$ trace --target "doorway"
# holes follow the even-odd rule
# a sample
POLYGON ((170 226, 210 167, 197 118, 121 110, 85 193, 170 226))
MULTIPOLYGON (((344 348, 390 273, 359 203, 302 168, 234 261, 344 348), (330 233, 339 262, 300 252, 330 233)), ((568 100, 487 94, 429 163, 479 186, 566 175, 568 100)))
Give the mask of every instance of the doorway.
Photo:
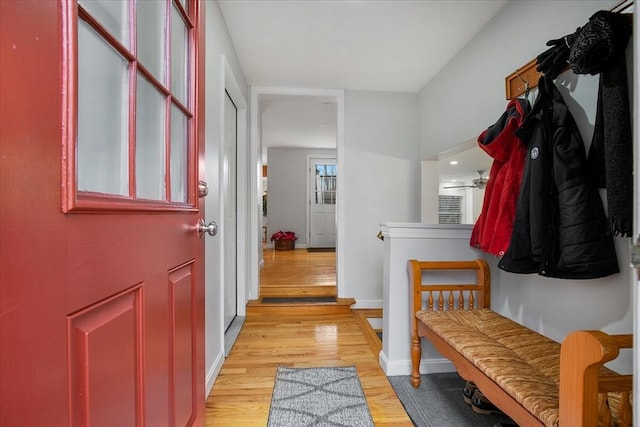
MULTIPOLYGON (((255 197, 256 205, 251 210, 256 213, 262 211, 261 206, 262 195, 261 180, 258 175, 266 161, 266 157, 263 153, 269 145, 265 137, 265 127, 269 126, 268 118, 265 114, 265 107, 270 108, 277 97, 287 97, 298 101, 305 100, 310 101, 314 100, 321 106, 329 106, 333 108, 332 148, 335 155, 336 169, 339 169, 341 153, 344 149, 344 90, 329 90, 286 88, 271 88, 253 87, 251 93, 251 157, 257 161, 255 173, 251 178, 257 185, 251 192, 255 197)), ((251 287, 249 293, 249 299, 256 300, 260 297, 260 270, 265 264, 262 248, 263 229, 262 215, 256 215, 259 223, 254 236, 251 240, 252 247, 250 252, 259 254, 256 262, 251 264, 251 287)), ((343 262, 339 251, 341 238, 340 227, 343 206, 340 202, 343 196, 340 187, 341 176, 336 176, 335 211, 337 226, 335 230, 335 237, 337 281, 337 294, 339 295, 342 281, 340 277, 344 270, 339 267, 343 262)), ((300 215, 301 224, 296 231, 297 235, 303 235, 296 243, 297 248, 307 248, 309 244, 308 221, 308 211, 305 204, 300 215)), ((272 177, 275 172, 270 161, 268 165, 269 170, 269 214, 272 211, 271 192, 276 184, 272 177)), ((268 214, 269 220, 267 235, 267 246, 269 246, 269 237, 278 227, 268 214)), ((306 176, 299 176, 303 184, 303 194, 300 200, 307 202, 304 198, 309 187, 304 187, 307 180, 306 176)), ((296 109, 293 114, 297 123, 303 118, 296 109)), ((321 129, 325 127, 325 123, 319 121, 315 126, 321 129)), ((300 168, 306 170, 304 156, 300 164, 300 168)), ((299 141, 297 145, 289 145, 300 148, 299 141)), ((289 227, 290 222, 282 226, 289 227)), ((330 148, 320 146, 315 148, 330 148)))

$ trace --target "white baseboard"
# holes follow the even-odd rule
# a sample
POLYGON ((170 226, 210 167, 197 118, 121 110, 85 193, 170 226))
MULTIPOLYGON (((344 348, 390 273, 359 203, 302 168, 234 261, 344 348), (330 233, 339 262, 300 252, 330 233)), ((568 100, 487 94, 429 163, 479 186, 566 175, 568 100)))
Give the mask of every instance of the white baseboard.
MULTIPOLYGON (((379 355, 379 361, 380 365, 387 376, 404 376, 411 375, 412 365, 411 360, 389 361, 382 350, 379 355)), ((427 359, 421 360, 420 369, 421 374, 426 374, 448 372, 455 372, 455 368, 450 361, 444 358, 440 358, 438 359, 427 359)))
POLYGON ((205 396, 209 396, 214 385, 216 379, 222 367, 224 360, 224 354, 221 350, 217 355, 215 360, 211 367, 207 370, 205 396))

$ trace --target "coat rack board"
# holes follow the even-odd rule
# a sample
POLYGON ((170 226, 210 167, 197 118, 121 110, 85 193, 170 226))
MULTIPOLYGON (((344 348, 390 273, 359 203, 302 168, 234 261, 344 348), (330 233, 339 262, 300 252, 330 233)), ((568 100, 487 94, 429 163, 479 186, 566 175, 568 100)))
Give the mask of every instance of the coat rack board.
MULTIPOLYGON (((509 100, 517 97, 525 93, 527 88, 527 81, 529 84, 529 90, 537 87, 538 81, 542 74, 542 73, 536 70, 537 63, 537 59, 535 58, 524 65, 518 68, 512 73, 505 78, 506 94, 506 99, 509 100)), ((634 2, 633 0, 623 0, 611 9, 611 11, 618 12, 622 12, 630 9, 634 2)), ((629 14, 629 19, 632 19, 632 13, 629 14)), ((565 71, 569 68, 568 64, 564 71, 565 71)))

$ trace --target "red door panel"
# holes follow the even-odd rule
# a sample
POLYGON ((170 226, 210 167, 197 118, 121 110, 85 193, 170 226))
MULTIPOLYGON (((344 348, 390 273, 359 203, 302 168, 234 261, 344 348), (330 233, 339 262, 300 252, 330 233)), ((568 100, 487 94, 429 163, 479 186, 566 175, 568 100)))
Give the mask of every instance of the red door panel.
POLYGON ((171 411, 169 407, 170 397, 170 348, 169 309, 168 298, 169 294, 167 272, 146 283, 147 289, 154 290, 146 293, 144 299, 145 305, 144 319, 145 329, 144 341, 145 345, 145 370, 144 381, 146 414, 145 414, 146 426, 170 426, 171 411), (157 402, 165 402, 159 406, 157 402))
POLYGON ((171 340, 173 383, 173 399, 175 425, 180 426, 189 425, 196 414, 194 380, 198 374, 195 368, 194 354, 195 334, 196 328, 192 301, 194 297, 194 287, 193 262, 169 272, 170 303, 171 311, 170 315, 172 330, 171 340))
POLYGON ((69 377, 72 426, 142 426, 142 390, 140 380, 143 368, 141 336, 143 332, 141 314, 142 303, 141 298, 143 286, 138 286, 133 289, 106 301, 97 304, 69 317, 69 377), (114 411, 112 405, 117 405, 118 410, 114 411))

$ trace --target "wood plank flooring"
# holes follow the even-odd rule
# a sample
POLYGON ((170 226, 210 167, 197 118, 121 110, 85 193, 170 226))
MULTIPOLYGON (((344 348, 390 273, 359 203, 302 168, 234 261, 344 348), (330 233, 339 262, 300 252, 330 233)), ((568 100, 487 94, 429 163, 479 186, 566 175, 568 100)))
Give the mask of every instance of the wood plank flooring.
POLYGON ((264 265, 260 273, 260 297, 295 296, 336 296, 336 252, 309 252, 305 249, 297 249, 290 251, 277 251, 266 247, 263 251, 264 265))
MULTIPOLYGON (((206 426, 266 426, 277 366, 300 367, 339 366, 356 366, 375 425, 381 427, 390 426, 409 427, 413 426, 384 373, 378 363, 378 355, 373 348, 353 314, 323 314, 303 315, 297 310, 291 315, 286 309, 279 313, 268 313, 247 317, 238 338, 224 364, 206 403, 206 426)), ((312 283, 312 287, 328 281, 331 261, 320 262, 317 275, 310 260, 318 254, 320 259, 333 256, 333 285, 335 285, 335 253, 307 253, 305 249, 285 252, 265 253, 265 266, 262 271, 271 276, 261 276, 261 290, 273 283, 278 283, 278 287, 288 287, 294 276, 297 280, 292 289, 312 283), (272 275, 267 268, 278 264, 278 270, 287 275, 293 270, 299 272, 290 276, 289 281, 271 280, 272 275)))
POLYGON ((319 315, 300 318, 293 316, 255 316, 247 319, 231 352, 224 364, 206 404, 206 426, 265 426, 267 422, 276 368, 280 366, 296 367, 343 366, 355 365, 358 372, 373 419, 376 426, 413 426, 387 379, 353 315, 319 315))

